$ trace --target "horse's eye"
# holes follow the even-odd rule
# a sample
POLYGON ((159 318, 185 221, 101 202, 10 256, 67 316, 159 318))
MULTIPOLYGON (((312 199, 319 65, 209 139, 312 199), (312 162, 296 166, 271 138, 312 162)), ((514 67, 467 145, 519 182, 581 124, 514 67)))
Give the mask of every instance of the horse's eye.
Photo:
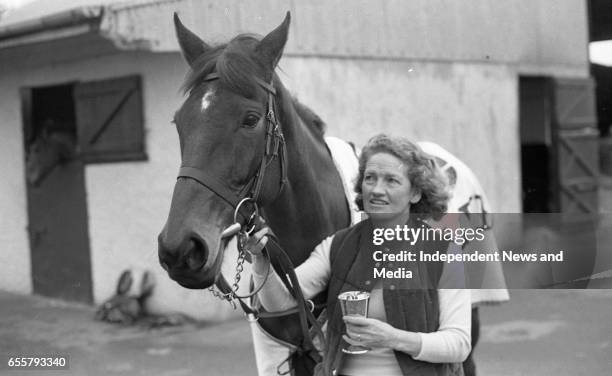
POLYGON ((254 114, 249 114, 243 119, 242 123, 244 126, 252 128, 255 127, 258 123, 260 119, 259 116, 258 116, 254 114))

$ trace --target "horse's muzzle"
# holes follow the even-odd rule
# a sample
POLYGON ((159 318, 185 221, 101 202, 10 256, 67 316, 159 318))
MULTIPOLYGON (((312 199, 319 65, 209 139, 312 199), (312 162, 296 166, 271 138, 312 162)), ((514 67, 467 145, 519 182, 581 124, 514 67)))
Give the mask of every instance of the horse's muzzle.
POLYGON ((185 273, 181 270, 173 270, 168 272, 171 279, 172 279, 182 286, 186 288, 193 289, 205 289, 213 285, 215 281, 215 277, 212 274, 207 277, 197 276, 193 276, 192 270, 185 273))
POLYGON ((163 233, 158 236, 158 253, 160 264, 168 273, 170 277, 181 285, 187 288, 197 289, 206 288, 212 285, 215 279, 215 272, 205 267, 208 260, 209 254, 208 248, 205 241, 197 236, 193 236, 184 241, 179 243, 170 241, 163 233))

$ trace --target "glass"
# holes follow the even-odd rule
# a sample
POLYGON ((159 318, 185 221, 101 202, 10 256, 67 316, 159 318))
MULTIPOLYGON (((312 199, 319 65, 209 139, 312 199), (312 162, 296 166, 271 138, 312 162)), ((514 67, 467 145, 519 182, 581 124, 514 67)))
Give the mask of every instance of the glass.
MULTIPOLYGON (((338 297, 341 307, 343 316, 352 315, 367 317, 368 313, 368 307, 370 294, 368 292, 358 291, 348 291, 339 295, 338 297)), ((349 354, 362 354, 372 350, 368 347, 360 345, 349 345, 350 346, 342 348, 342 352, 349 354)))

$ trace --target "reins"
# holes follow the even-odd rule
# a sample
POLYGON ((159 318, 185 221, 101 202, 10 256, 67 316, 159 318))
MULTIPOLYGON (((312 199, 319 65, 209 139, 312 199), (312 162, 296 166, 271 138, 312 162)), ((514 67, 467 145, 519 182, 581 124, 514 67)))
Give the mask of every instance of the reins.
MULTIPOLYGON (((181 166, 177 179, 191 178, 218 196, 234 208, 234 223, 223 231, 222 239, 238 234, 238 258, 234 284, 230 285, 221 273, 215 282, 218 292, 211 287, 210 291, 216 296, 231 303, 236 308, 234 301, 237 300, 251 321, 263 317, 269 318, 298 313, 303 337, 300 347, 306 350, 314 349, 308 326, 309 322, 317 334, 323 339, 321 326, 312 313, 314 304, 304 298, 291 260, 279 244, 278 240, 274 234, 269 234, 264 252, 270 260, 264 281, 247 295, 241 296, 237 294, 238 284, 244 263, 248 256, 247 251, 244 247, 244 241, 258 225, 259 211, 258 207, 262 199, 261 195, 267 169, 272 162, 278 160, 280 171, 278 190, 270 202, 275 201, 282 192, 287 182, 286 159, 286 143, 276 115, 274 98, 276 91, 272 85, 254 76, 255 81, 267 92, 265 143, 265 149, 259 166, 255 173, 238 193, 228 188, 220 179, 200 168, 192 166, 181 166), (243 301, 243 299, 251 298, 259 292, 268 278, 270 266, 273 262, 278 267, 280 279, 297 302, 299 306, 288 311, 275 313, 261 312, 243 301), (248 203, 254 209, 249 213, 246 208, 248 203), (244 222, 237 219, 240 214, 244 222)), ((219 79, 218 73, 210 73, 203 80, 210 81, 219 79)))

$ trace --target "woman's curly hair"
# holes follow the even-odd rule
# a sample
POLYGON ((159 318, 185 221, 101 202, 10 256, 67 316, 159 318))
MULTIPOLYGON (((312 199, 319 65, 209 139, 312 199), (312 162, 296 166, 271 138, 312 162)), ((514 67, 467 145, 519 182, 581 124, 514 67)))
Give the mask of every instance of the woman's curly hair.
POLYGON ((360 210, 363 210, 362 184, 364 177, 365 165, 372 156, 379 153, 388 153, 400 159, 408 169, 407 176, 413 187, 421 191, 421 198, 418 202, 413 204, 410 211, 418 214, 420 218, 425 219, 432 218, 436 220, 442 217, 447 209, 447 204, 450 197, 450 192, 447 178, 437 166, 434 158, 425 152, 417 145, 402 137, 392 138, 384 134, 380 134, 371 138, 362 150, 360 155, 358 176, 355 182, 354 189, 357 194, 356 203, 360 210))

